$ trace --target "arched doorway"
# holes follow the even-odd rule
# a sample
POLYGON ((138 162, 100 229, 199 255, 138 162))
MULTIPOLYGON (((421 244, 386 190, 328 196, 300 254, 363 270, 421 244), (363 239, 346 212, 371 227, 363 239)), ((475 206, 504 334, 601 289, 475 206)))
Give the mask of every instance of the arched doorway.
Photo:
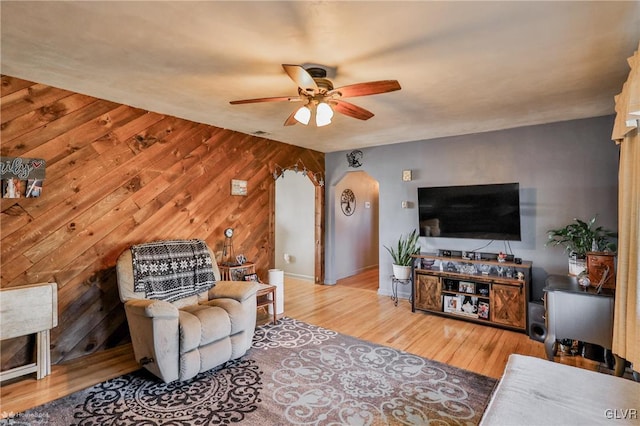
POLYGON ((286 275, 292 276, 319 284, 324 282, 324 254, 321 242, 324 237, 324 181, 320 173, 301 173, 296 167, 293 171, 285 168, 273 187, 272 200, 273 210, 272 226, 274 239, 274 257, 272 264, 275 268, 284 270, 286 275))
POLYGON ((333 233, 335 254, 334 263, 334 276, 336 281, 343 278, 361 273, 373 268, 379 268, 379 183, 364 171, 347 172, 331 191, 334 195, 333 210, 333 233), (351 197, 355 203, 348 204, 351 197))

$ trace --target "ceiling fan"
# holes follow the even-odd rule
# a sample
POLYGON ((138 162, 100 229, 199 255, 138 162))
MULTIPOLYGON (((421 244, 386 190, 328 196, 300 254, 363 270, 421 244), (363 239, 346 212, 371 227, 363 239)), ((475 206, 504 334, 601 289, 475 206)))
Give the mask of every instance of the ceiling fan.
POLYGON ((333 88, 333 83, 326 76, 326 70, 319 67, 304 68, 300 65, 283 64, 282 66, 287 74, 298 85, 298 96, 285 96, 250 99, 231 101, 233 105, 239 104, 286 101, 291 102, 302 102, 303 106, 293 111, 285 121, 284 126, 290 126, 299 122, 306 125, 310 120, 312 112, 315 111, 316 119, 316 125, 320 127, 330 123, 334 111, 361 120, 367 120, 374 116, 372 112, 344 100, 343 98, 371 95, 395 91, 401 89, 397 80, 387 80, 358 83, 337 88, 333 88))

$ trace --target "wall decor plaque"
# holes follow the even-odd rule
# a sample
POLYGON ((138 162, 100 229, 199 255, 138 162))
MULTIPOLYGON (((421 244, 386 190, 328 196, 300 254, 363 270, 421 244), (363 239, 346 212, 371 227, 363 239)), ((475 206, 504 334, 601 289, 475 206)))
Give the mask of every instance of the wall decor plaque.
POLYGON ((360 150, 355 150, 351 152, 346 154, 349 168, 350 167, 355 168, 361 167, 362 165, 363 152, 360 150))
POLYGON ((2 198, 20 198, 24 197, 29 198, 39 197, 42 192, 43 181, 45 177, 45 167, 46 163, 44 159, 13 157, 0 157, 0 171, 2 198))
POLYGON ((356 199, 355 195, 351 189, 346 189, 341 193, 340 203, 342 211, 346 216, 350 216, 354 213, 356 205, 356 199))
POLYGON ((231 195, 235 195, 246 196, 247 194, 247 181, 245 180, 232 179, 231 182, 231 195))

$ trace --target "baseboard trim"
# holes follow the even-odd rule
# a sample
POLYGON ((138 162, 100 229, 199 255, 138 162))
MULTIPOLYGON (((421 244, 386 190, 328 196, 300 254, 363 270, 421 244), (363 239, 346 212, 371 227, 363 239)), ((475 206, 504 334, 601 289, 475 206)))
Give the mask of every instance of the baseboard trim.
POLYGON ((289 273, 285 272, 284 275, 286 277, 306 281, 315 282, 314 276, 305 275, 301 274, 297 274, 289 273))

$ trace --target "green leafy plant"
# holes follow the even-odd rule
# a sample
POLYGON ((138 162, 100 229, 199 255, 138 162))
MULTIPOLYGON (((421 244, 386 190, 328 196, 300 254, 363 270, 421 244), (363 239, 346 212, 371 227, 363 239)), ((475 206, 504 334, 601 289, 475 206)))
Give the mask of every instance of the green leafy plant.
POLYGON ((576 218, 573 222, 561 228, 548 230, 548 237, 547 246, 564 246, 565 250, 568 254, 577 258, 585 258, 587 252, 595 251, 600 252, 608 251, 615 252, 617 248, 614 240, 617 238, 617 233, 605 229, 601 226, 595 226, 597 215, 587 222, 576 218))
POLYGON ((391 248, 384 246, 385 249, 391 254, 394 264, 404 266, 411 266, 413 259, 410 255, 419 254, 420 248, 418 241, 419 235, 415 229, 406 237, 400 236, 396 246, 391 248))

